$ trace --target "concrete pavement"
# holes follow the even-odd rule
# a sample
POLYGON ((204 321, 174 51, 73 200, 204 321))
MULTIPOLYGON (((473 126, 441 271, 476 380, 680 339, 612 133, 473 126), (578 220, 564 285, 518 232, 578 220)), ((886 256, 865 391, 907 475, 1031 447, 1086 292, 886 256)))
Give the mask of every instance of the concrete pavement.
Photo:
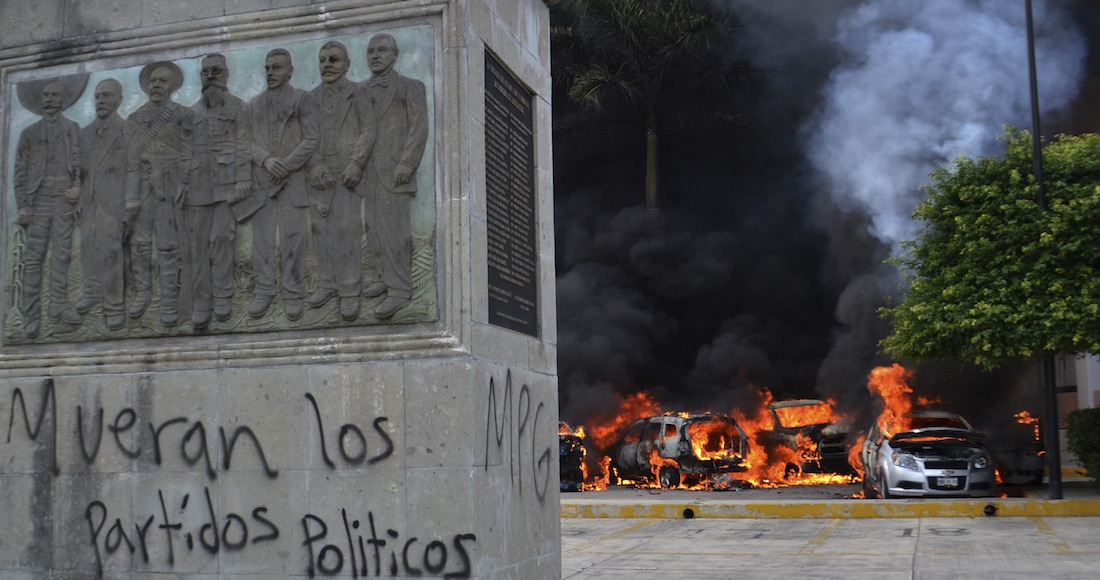
POLYGON ((572 580, 663 580, 678 579, 797 580, 875 578, 888 580, 975 579, 1080 580, 1100 578, 1100 517, 977 517, 866 518, 862 519, 830 518, 708 519, 562 518, 562 578, 572 580))
POLYGON ((1064 483, 1064 500, 1047 500, 1045 488, 1006 488, 1008 497, 976 499, 921 499, 865 500, 851 497, 861 489, 858 484, 792 487, 721 492, 613 488, 609 491, 561 494, 563 579, 578 580, 600 579, 659 580, 680 579, 847 579, 873 577, 887 579, 995 579, 1059 580, 1100 578, 1100 495, 1088 481, 1072 479, 1064 483))

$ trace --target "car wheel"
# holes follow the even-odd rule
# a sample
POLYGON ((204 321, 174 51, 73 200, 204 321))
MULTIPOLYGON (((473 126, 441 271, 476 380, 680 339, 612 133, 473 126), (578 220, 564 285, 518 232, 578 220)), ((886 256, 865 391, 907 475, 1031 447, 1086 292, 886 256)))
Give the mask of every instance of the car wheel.
POLYGON ((679 485, 681 480, 679 471, 675 467, 665 466, 660 468, 658 476, 660 487, 665 489, 674 488, 679 485))
POLYGON ((864 476, 862 483, 863 490, 865 499, 874 499, 878 498, 878 493, 874 488, 869 482, 866 476, 864 476))
POLYGON ((882 490, 880 497, 883 499, 892 499, 892 496, 889 491, 889 483, 881 473, 879 477, 879 482, 881 486, 882 490))
POLYGON ((796 465, 792 463, 788 463, 785 467, 784 478, 785 480, 789 480, 796 477, 801 473, 801 469, 796 465))

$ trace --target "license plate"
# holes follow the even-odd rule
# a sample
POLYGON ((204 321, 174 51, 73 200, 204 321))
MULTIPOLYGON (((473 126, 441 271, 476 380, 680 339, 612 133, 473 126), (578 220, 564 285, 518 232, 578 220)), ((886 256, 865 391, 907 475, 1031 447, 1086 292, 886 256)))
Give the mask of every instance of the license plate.
POLYGON ((959 486, 959 482, 958 477, 936 477, 937 487, 948 487, 953 488, 959 486))

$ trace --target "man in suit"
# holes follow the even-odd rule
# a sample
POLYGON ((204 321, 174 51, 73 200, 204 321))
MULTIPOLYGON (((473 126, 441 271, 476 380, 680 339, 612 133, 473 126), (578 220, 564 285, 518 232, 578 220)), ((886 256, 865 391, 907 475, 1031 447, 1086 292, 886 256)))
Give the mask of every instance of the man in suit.
POLYGON ((134 133, 134 126, 117 113, 123 99, 123 87, 117 79, 106 79, 96 86, 94 95, 96 118, 80 132, 83 184, 79 208, 80 221, 82 269, 84 274, 84 293, 74 310, 83 315, 102 302, 105 325, 112 331, 120 330, 124 325, 124 259, 125 235, 127 227, 125 209, 127 148, 134 133))
POLYGON ((49 286, 50 297, 49 314, 52 322, 73 325, 80 324, 84 318, 69 305, 68 284, 72 237, 75 224, 76 204, 81 192, 79 133, 79 124, 61 115, 69 98, 60 80, 44 84, 40 95, 41 119, 24 129, 17 144, 14 178, 14 192, 18 213, 17 222, 26 229, 25 265, 23 276, 23 320, 25 336, 32 339, 38 337, 41 330, 41 289, 44 263, 48 248, 52 249, 49 286))
POLYGON ((350 65, 346 47, 341 42, 331 41, 322 46, 319 52, 319 63, 322 83, 307 95, 307 107, 318 116, 319 144, 308 164, 311 204, 311 232, 317 257, 320 279, 319 287, 306 301, 311 308, 319 308, 333 298, 339 297, 339 315, 346 321, 354 321, 359 315, 361 287, 362 191, 359 187, 368 151, 357 147, 357 142, 373 143, 374 125, 367 101, 360 88, 345 77, 350 65))
POLYGON ((207 328, 212 316, 220 321, 228 320, 232 315, 237 221, 230 204, 247 197, 251 191, 252 183, 250 118, 247 105, 227 88, 229 73, 225 56, 217 53, 205 56, 201 63, 202 96, 194 106, 197 124, 195 130, 196 173, 185 201, 190 245, 190 277, 193 301, 192 325, 196 329, 207 328))
POLYGON ((183 85, 183 73, 177 64, 167 61, 158 61, 145 66, 139 74, 140 86, 150 99, 128 118, 135 124, 136 131, 128 149, 126 210, 128 222, 135 224, 131 242, 133 280, 136 295, 127 312, 131 318, 142 318, 152 300, 152 250, 154 239, 157 248, 160 295, 160 320, 163 327, 170 328, 178 324, 180 307, 181 233, 183 203, 188 194, 192 170, 193 138, 195 123, 195 111, 172 100, 172 94, 183 85))
POLYGON ((377 123, 376 140, 367 163, 365 177, 365 214, 368 243, 376 266, 373 281, 363 293, 368 296, 386 295, 385 300, 375 308, 374 313, 380 319, 387 319, 409 304, 412 294, 411 274, 412 248, 411 214, 412 202, 417 190, 416 172, 424 153, 428 136, 428 111, 424 85, 419 81, 402 76, 393 68, 400 52, 395 39, 386 33, 372 37, 368 45, 367 56, 372 75, 365 85, 377 123))
POLYGON ((253 230, 252 260, 255 294, 247 310, 252 318, 261 318, 266 313, 276 293, 276 258, 281 269, 280 285, 284 310, 288 320, 295 321, 302 317, 308 243, 309 199, 304 168, 318 145, 318 128, 314 108, 302 106, 305 92, 290 85, 293 69, 292 57, 286 49, 276 48, 268 53, 264 64, 268 90, 253 99, 250 105, 252 129, 252 159, 259 206, 252 217, 253 230))

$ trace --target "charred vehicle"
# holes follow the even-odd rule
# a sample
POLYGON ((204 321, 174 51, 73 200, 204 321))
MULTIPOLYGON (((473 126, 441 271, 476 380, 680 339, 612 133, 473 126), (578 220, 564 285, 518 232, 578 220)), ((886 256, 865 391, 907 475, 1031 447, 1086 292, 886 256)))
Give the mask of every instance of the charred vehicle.
POLYGON ((586 451, 583 439, 575 434, 559 434, 559 445, 560 491, 584 491, 584 481, 585 477, 584 466, 586 451))
POLYGON ((800 452, 801 465, 788 465, 786 470, 788 474, 801 471, 846 474, 855 472, 848 460, 850 427, 846 422, 840 421, 829 402, 813 399, 796 399, 772 402, 767 405, 773 420, 773 429, 761 432, 761 439, 769 444, 780 444, 800 452))
POLYGON ((731 416, 702 414, 698 415, 663 415, 637 420, 608 451, 610 459, 610 482, 617 484, 623 479, 655 481, 663 488, 677 487, 682 482, 690 485, 715 474, 746 471, 743 463, 748 451, 748 443, 744 432, 731 416))
POLYGON ((864 472, 863 487, 866 498, 917 497, 925 496, 988 497, 995 493, 996 479, 992 455, 985 445, 985 436, 978 432, 962 417, 954 413, 934 410, 915 410, 896 425, 873 425, 860 451, 864 472), (894 433, 895 426, 904 429, 894 433))

